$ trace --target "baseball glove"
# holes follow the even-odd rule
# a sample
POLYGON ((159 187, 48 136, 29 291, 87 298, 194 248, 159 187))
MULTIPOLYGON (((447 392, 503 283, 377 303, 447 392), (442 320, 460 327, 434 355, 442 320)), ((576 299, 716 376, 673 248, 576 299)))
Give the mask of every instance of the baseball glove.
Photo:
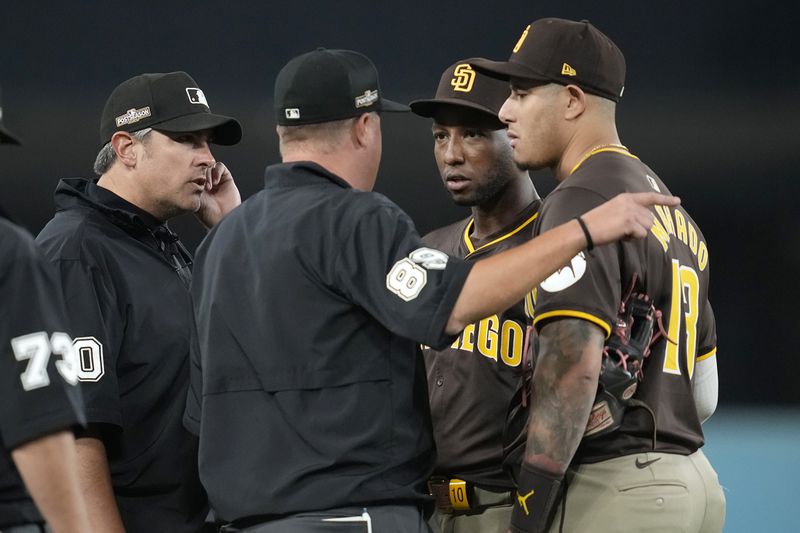
POLYGON ((603 357, 596 398, 591 410, 584 437, 591 438, 611 433, 620 426, 627 407, 632 406, 645 408, 653 415, 648 406, 634 397, 639 383, 643 377, 643 362, 650 354, 651 347, 662 335, 666 336, 661 319, 661 311, 656 309, 648 294, 635 292, 637 277, 635 273, 627 296, 622 300, 614 328, 604 348, 603 357))

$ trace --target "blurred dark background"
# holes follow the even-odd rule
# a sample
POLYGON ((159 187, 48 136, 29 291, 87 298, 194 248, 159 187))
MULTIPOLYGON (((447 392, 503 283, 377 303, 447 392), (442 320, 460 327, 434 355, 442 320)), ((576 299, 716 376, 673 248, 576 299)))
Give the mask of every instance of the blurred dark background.
MULTIPOLYGON (((244 199, 261 188, 264 165, 279 161, 270 99, 274 77, 288 58, 319 46, 360 50, 378 65, 385 95, 401 102, 432 95, 444 66, 468 56, 506 59, 523 28, 534 19, 550 16, 590 20, 618 44, 626 56, 628 71, 625 95, 617 111, 621 141, 653 168, 682 200, 705 234, 711 253, 712 277, 711 296, 718 322, 722 404, 800 404, 800 361, 796 341, 791 338, 800 292, 796 276, 800 262, 796 200, 799 195, 800 68, 796 61, 800 46, 790 14, 778 2, 568 2, 550 1, 528 2, 243 2, 13 2, 1 0, 0 69, 6 125, 24 140, 23 148, 2 147, 0 203, 21 223, 36 234, 53 213, 52 193, 59 177, 89 176, 98 147, 98 123, 104 100, 116 84, 137 73, 187 70, 202 87, 214 111, 239 117, 246 135, 239 146, 215 149, 215 155, 232 169, 244 199)), ((384 156, 378 188, 410 213, 421 233, 467 215, 450 204, 440 184, 432 155, 429 122, 411 115, 384 118, 384 156)), ((192 249, 202 238, 202 229, 190 216, 172 222, 192 249)), ((542 196, 554 187, 550 172, 538 172, 533 179, 542 196)))

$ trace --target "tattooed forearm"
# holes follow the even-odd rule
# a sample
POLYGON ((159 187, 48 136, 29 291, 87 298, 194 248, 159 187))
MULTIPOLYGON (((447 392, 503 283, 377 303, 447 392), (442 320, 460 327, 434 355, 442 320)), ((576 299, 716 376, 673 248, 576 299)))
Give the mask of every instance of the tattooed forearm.
POLYGON ((604 338, 603 331, 597 326, 582 319, 561 319, 544 326, 541 331, 539 340, 540 344, 535 369, 525 461, 550 471, 563 473, 571 461, 584 432, 589 412, 596 393, 604 338))

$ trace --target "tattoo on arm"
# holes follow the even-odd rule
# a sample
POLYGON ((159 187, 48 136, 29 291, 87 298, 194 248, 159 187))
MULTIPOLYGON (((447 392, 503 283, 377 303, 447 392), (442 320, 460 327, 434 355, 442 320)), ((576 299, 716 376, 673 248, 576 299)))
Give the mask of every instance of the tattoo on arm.
POLYGON ((535 367, 525 460, 546 470, 558 473, 565 472, 582 438, 592 404, 596 394, 605 334, 599 327, 585 320, 566 318, 549 323, 542 328, 539 338, 539 352, 535 367))

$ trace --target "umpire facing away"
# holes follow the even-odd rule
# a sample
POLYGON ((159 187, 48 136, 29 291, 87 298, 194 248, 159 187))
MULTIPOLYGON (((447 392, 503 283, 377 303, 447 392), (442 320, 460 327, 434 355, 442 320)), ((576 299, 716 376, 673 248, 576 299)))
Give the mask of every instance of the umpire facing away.
POLYGON ((473 265, 424 246, 408 216, 386 198, 372 192, 381 156, 381 113, 409 109, 383 98, 375 68, 368 58, 353 51, 320 49, 293 58, 278 74, 273 95, 283 163, 267 167, 264 189, 242 204, 211 231, 198 250, 192 292, 197 334, 185 423, 200 436, 200 474, 213 509, 231 531, 274 532, 324 531, 428 532, 422 509, 429 499, 424 488, 435 459, 420 343, 441 348, 451 343, 466 324, 507 307, 586 246, 588 237, 603 242, 629 235, 644 236, 654 220, 643 204, 668 199, 656 194, 622 196, 584 217, 587 234, 575 220, 534 241, 473 265))
POLYGON ((185 71, 138 75, 118 85, 107 101, 100 124, 101 149, 94 165, 99 179, 63 178, 55 191, 57 213, 36 239, 58 267, 80 358, 79 376, 86 403, 88 431, 77 440, 81 477, 94 532, 197 532, 207 516, 207 501, 197 473, 197 440, 181 426, 189 375, 191 257, 166 222, 174 216, 193 211, 205 226, 210 226, 241 201, 230 173, 213 158, 209 143, 236 144, 242 131, 235 119, 211 113, 205 94, 185 71))

